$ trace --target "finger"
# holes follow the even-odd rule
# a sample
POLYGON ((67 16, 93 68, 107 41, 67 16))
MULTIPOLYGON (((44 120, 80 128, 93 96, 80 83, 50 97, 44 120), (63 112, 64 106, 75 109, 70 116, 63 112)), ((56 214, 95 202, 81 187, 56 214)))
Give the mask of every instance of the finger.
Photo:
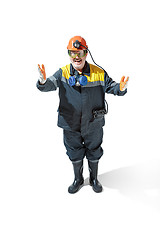
POLYGON ((45 67, 42 63, 42 68, 44 74, 45 72, 45 67))
POLYGON ((40 67, 38 65, 38 71, 40 75, 42 74, 41 71, 40 67))
POLYGON ((127 88, 128 86, 128 82, 127 82, 124 87, 127 88))
POLYGON ((43 63, 41 68, 40 66, 40 70, 43 75, 45 71, 43 63))
POLYGON ((126 81, 123 83, 127 84, 129 80, 129 77, 127 77, 126 81))
POLYGON ((42 64, 42 69, 45 69, 44 64, 42 64))
POLYGON ((124 82, 125 77, 124 75, 121 79, 121 82, 124 82))
MULTIPOLYGON (((40 64, 39 63, 38 66, 41 70, 42 68, 40 64)), ((42 63, 42 65, 43 65, 43 64, 42 63)))
POLYGON ((130 81, 129 80, 129 77, 127 77, 126 82, 130 81))
POLYGON ((41 72, 42 71, 41 67, 38 63, 38 68, 41 72))

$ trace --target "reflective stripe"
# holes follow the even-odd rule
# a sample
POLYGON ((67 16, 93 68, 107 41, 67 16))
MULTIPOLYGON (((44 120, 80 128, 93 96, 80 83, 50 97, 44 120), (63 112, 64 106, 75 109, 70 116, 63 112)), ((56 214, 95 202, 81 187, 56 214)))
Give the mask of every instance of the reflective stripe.
POLYGON ((62 75, 61 81, 65 83, 67 83, 69 81, 64 77, 62 75))
POLYGON ((51 81, 52 81, 56 88, 57 88, 57 80, 54 76, 50 76, 48 79, 51 81))
POLYGON ((103 81, 96 81, 92 82, 88 82, 87 85, 83 86, 80 87, 94 87, 98 86, 102 85, 100 86, 105 86, 105 82, 103 81))
POLYGON ((114 81, 111 85, 111 87, 113 87, 118 83, 115 82, 114 81))

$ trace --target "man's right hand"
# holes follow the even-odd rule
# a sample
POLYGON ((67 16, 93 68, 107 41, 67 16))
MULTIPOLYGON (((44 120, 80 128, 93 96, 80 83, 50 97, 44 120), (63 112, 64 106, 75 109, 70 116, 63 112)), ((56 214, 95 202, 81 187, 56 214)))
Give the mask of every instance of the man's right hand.
POLYGON ((44 84, 46 81, 46 77, 45 68, 43 64, 42 63, 42 68, 38 63, 38 70, 40 74, 40 79, 39 80, 41 84, 44 84))

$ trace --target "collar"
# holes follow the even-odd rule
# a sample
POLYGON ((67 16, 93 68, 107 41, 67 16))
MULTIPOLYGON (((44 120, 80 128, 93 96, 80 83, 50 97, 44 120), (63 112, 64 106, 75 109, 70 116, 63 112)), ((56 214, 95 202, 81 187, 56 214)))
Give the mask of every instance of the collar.
MULTIPOLYGON (((86 60, 84 67, 82 71, 82 76, 83 74, 89 76, 90 76, 90 67, 88 62, 86 60)), ((77 70, 74 68, 72 64, 70 64, 70 74, 71 76, 76 75, 78 75, 79 74, 77 70)))

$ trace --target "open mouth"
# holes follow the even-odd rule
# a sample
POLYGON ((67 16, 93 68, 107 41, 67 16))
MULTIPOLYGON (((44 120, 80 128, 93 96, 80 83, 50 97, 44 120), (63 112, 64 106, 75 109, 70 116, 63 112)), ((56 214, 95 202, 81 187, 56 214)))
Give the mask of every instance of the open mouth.
POLYGON ((79 64, 77 65, 81 64, 82 60, 80 59, 74 59, 74 63, 79 64))

